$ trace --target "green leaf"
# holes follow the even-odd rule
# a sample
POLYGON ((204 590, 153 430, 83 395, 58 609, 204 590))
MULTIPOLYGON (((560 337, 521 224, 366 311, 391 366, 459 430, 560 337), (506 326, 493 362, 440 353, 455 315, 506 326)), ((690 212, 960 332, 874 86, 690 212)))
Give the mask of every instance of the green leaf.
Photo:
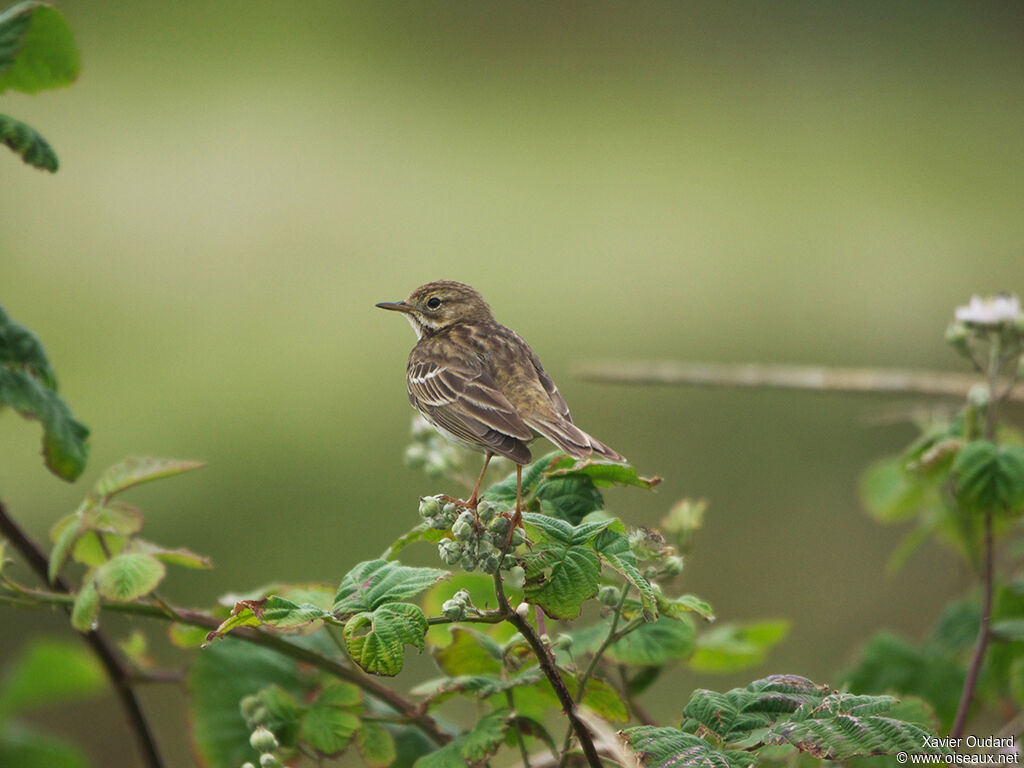
POLYGON ((405 645, 413 645, 422 651, 425 645, 424 640, 428 626, 426 618, 419 607, 408 603, 387 603, 373 610, 355 614, 348 619, 342 632, 348 652, 361 668, 373 674, 393 676, 402 670, 405 645))
MULTIPOLYGON (((880 694, 892 692, 902 695, 918 695, 934 708, 944 729, 949 727, 956 711, 965 675, 965 666, 957 656, 957 651, 942 648, 936 640, 919 650, 889 631, 882 631, 873 636, 863 648, 856 666, 842 674, 840 678, 848 687, 861 693, 880 694)), ((977 627, 977 616, 975 616, 975 631, 977 627)))
POLYGON ((87 531, 77 539, 72 550, 72 558, 77 562, 93 567, 102 565, 112 557, 121 554, 127 546, 127 539, 123 536, 99 533, 94 531, 87 531))
POLYGON ((132 550, 150 555, 163 562, 191 569, 209 569, 213 567, 212 562, 208 557, 200 555, 184 547, 171 549, 140 539, 134 539, 132 543, 132 550))
POLYGON ((395 762, 397 756, 395 741, 387 729, 379 723, 372 721, 365 721, 356 733, 357 746, 364 763, 371 768, 385 768, 395 762))
POLYGON ((916 725, 893 719, 875 716, 856 716, 841 714, 822 718, 795 719, 775 725, 763 739, 766 744, 791 744, 801 751, 822 759, 840 761, 858 757, 909 752, 937 752, 926 746, 926 739, 932 734, 916 725))
POLYGON ((658 617, 658 597, 651 584, 640 572, 635 564, 613 553, 601 551, 601 558, 604 562, 621 575, 636 589, 640 596, 643 618, 648 622, 655 621, 658 617))
POLYGON ((993 622, 990 628, 991 633, 996 640, 1003 642, 1024 642, 1024 618, 1018 618, 1016 619, 1007 619, 993 622))
POLYGON ((279 629, 294 629, 306 626, 320 620, 333 620, 333 614, 309 603, 298 604, 277 595, 257 600, 241 600, 236 603, 229 618, 206 636, 206 642, 210 642, 238 627, 267 625, 279 629))
POLYGON ((99 594, 92 579, 84 580, 75 598, 73 605, 70 619, 72 627, 79 632, 86 633, 95 628, 98 622, 98 617, 100 606, 99 594))
POLYGON ((414 768, 463 768, 480 765, 500 748, 513 719, 513 713, 505 708, 491 713, 480 719, 474 727, 443 748, 422 757, 414 763, 414 768))
POLYGON ((1020 656, 1013 660, 1010 666, 1009 684, 1009 688, 1014 701, 1019 708, 1024 708, 1024 656, 1020 656))
POLYGON ((953 464, 952 470, 957 479, 955 489, 957 499, 965 508, 976 511, 1000 511, 1015 514, 1024 509, 1024 446, 1017 445, 997 446, 988 440, 976 440, 966 445, 960 452, 953 464))
POLYGON ((446 674, 452 677, 481 674, 499 674, 502 666, 501 661, 502 655, 501 646, 492 638, 470 629, 459 627, 451 628, 452 642, 444 648, 436 649, 433 655, 438 667, 446 674))
POLYGON ((590 477, 584 474, 547 476, 538 484, 532 496, 539 500, 541 510, 544 514, 576 524, 593 511, 603 509, 603 498, 590 477))
POLYGON ((361 612, 371 612, 386 603, 398 601, 417 595, 448 575, 446 571, 430 568, 418 568, 403 566, 396 562, 379 559, 360 563, 347 573, 340 584, 335 597, 334 612, 339 618, 361 612))
POLYGON ((0 14, 0 93, 12 89, 27 93, 69 85, 77 78, 80 68, 78 54, 70 29, 63 15, 53 7, 36 2, 21 2, 0 14))
POLYGON ((658 606, 662 613, 671 618, 681 619, 688 618, 690 613, 695 613, 707 621, 715 621, 715 616, 712 606, 705 601, 693 595, 688 594, 669 599, 658 593, 658 606))
POLYGON ((93 487, 93 494, 102 499, 106 499, 127 489, 140 484, 171 476, 203 467, 205 463, 200 461, 145 457, 127 457, 104 471, 93 487))
POLYGON ((54 543, 48 562, 48 582, 54 584, 56 579, 75 543, 82 532, 80 527, 81 519, 80 513, 70 513, 56 522, 50 531, 50 538, 54 543))
MULTIPOLYGON (((693 621, 690 617, 679 620, 662 617, 655 622, 642 624, 607 648, 604 655, 614 662, 637 667, 659 667, 668 663, 688 658, 693 651, 696 632, 693 621)), ((573 653, 593 653, 607 636, 610 619, 606 619, 596 624, 571 633, 574 639, 573 653)))
POLYGON ((437 544, 443 538, 449 535, 447 531, 433 528, 428 522, 423 522, 408 531, 393 542, 381 555, 382 560, 394 560, 404 548, 414 543, 421 542, 437 544))
MULTIPOLYGON (((560 466, 568 466, 572 464, 572 459, 558 451, 554 451, 538 459, 523 469, 521 481, 521 491, 524 501, 531 496, 536 486, 546 472, 560 466)), ((516 473, 514 471, 503 480, 493 485, 484 492, 482 498, 489 501, 514 503, 516 499, 516 473)))
POLYGON ((59 169, 59 160, 53 148, 41 134, 29 125, 0 113, 0 142, 10 148, 27 164, 41 170, 45 170, 54 173, 59 169))
POLYGON ((143 523, 142 513, 136 508, 128 505, 112 502, 105 505, 90 507, 83 509, 81 527, 86 530, 92 530, 107 533, 125 535, 134 534, 141 530, 143 523))
MULTIPOLYGON (((90 430, 74 419, 67 405, 57 395, 55 378, 41 347, 33 335, 12 320, 0 308, 0 406, 9 405, 25 417, 40 421, 43 427, 43 453, 48 468, 60 478, 70 481, 75 480, 84 469, 88 452, 87 439, 90 430)), ((0 139, 8 140, 4 121, 8 119, 0 117, 0 139)))
POLYGON ((417 686, 411 691, 414 695, 426 697, 430 706, 439 704, 457 695, 461 695, 481 699, 486 699, 509 690, 525 686, 531 686, 543 679, 543 672, 537 667, 531 667, 518 674, 506 677, 494 674, 465 675, 452 678, 448 677, 431 680, 417 686))
POLYGON ((259 724, 272 731, 281 745, 288 748, 296 746, 300 729, 300 721, 305 709, 299 705, 294 695, 276 683, 265 686, 255 694, 263 709, 259 724))
POLYGON ((187 678, 189 722, 192 745, 202 764, 211 768, 236 768, 247 760, 258 764, 258 756, 248 743, 250 732, 239 709, 239 703, 245 696, 255 695, 274 683, 291 695, 301 697, 304 692, 299 683, 300 677, 297 662, 276 652, 229 637, 197 654, 187 678))
POLYGON ((3 686, 0 690, 0 720, 10 715, 25 712, 40 706, 74 700, 93 695, 104 689, 106 680, 103 670, 93 655, 80 644, 40 638, 27 646, 6 668, 3 686))
POLYGON ((903 466, 904 461, 902 457, 888 457, 872 464, 863 474, 860 481, 860 494, 862 503, 876 520, 887 523, 901 521, 912 517, 919 511, 925 497, 924 486, 914 478, 909 476, 903 466))
POLYGON ((638 475, 634 467, 627 465, 604 463, 587 460, 573 466, 554 469, 548 474, 552 477, 582 475, 588 477, 594 485, 600 487, 616 485, 623 486, 629 486, 652 489, 664 480, 659 477, 642 477, 638 475))
POLYGON ((717 749, 706 741, 694 735, 669 727, 640 726, 621 731, 628 744, 645 768, 681 768, 685 766, 701 766, 705 768, 745 768, 756 764, 756 756, 747 752, 717 749))
POLYGON ((41 733, 15 722, 0 723, 0 765, 21 768, 89 768, 89 762, 77 747, 49 733, 41 733))
POLYGON ((598 715, 606 720, 617 723, 626 723, 630 718, 626 706, 616 691, 605 680, 592 676, 587 683, 582 703, 598 715))
POLYGON ((336 755, 346 749, 360 725, 359 716, 345 709, 328 705, 321 705, 318 701, 303 716, 299 732, 300 738, 320 753, 326 755, 336 755))
POLYGON ((745 624, 725 624, 700 634, 697 638, 695 651, 689 663, 694 670, 712 672, 726 672, 737 671, 761 664, 770 650, 785 638, 789 630, 789 622, 784 620, 766 620, 745 624))
POLYGON ((94 577, 96 588, 100 595, 112 600, 130 601, 149 593, 161 582, 166 574, 165 566, 158 560, 146 554, 129 552, 117 555, 96 569, 94 577))

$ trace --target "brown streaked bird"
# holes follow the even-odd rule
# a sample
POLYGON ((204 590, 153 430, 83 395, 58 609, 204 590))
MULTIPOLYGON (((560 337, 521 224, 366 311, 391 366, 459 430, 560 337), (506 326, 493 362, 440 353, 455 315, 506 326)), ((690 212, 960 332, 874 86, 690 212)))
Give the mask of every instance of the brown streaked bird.
POLYGON ((622 455, 578 428, 573 422, 567 404, 533 350, 520 336, 494 319, 491 309, 481 295, 468 285, 451 281, 435 281, 418 287, 403 301, 377 303, 377 307, 404 313, 419 340, 410 353, 407 369, 407 385, 410 402, 449 440, 485 454, 484 466, 466 506, 476 508, 480 486, 489 462, 494 455, 505 456, 517 464, 517 501, 514 523, 520 522, 521 467, 532 460, 528 445, 539 433, 571 457, 582 460, 594 455, 619 463, 627 463, 622 455))

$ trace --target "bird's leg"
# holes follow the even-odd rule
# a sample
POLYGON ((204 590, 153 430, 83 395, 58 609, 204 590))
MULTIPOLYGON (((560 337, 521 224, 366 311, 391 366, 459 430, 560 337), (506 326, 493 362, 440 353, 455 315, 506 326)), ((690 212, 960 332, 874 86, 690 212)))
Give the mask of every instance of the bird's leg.
POLYGON ((478 493, 490 461, 494 454, 490 452, 486 452, 484 464, 470 498, 466 503, 467 507, 472 508, 475 512, 479 500, 478 493))
POLYGON ((517 477, 516 486, 516 503, 514 513, 506 540, 505 546, 506 552, 510 546, 513 533, 516 527, 522 525, 521 496, 521 485, 522 465, 516 464, 517 477))

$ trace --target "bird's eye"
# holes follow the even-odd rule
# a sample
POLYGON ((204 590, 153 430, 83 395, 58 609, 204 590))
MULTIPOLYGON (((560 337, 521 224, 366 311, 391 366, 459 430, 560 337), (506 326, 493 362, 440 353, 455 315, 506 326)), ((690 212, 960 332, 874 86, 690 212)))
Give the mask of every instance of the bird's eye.
POLYGON ((437 297, 431 297, 427 302, 427 307, 431 309, 436 309, 442 304, 441 300, 437 297))

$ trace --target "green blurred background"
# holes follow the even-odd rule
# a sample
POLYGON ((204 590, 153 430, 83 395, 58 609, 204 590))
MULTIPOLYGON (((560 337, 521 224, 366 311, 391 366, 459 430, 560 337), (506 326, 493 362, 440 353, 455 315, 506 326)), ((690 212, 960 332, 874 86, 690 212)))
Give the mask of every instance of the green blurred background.
MULTIPOLYGON (((573 378, 573 365, 592 358, 657 358, 959 368, 941 336, 953 308, 974 293, 1021 289, 1024 237, 1024 7, 1019 3, 426 3, 134 2, 59 2, 77 36, 85 68, 69 91, 2 98, 2 110, 37 127, 58 150, 63 168, 51 178, 0 152, 0 305, 42 337, 61 378, 62 394, 93 431, 90 468, 74 487, 52 478, 39 462, 39 427, 7 412, 0 417, 0 494, 13 516, 42 541, 51 522, 71 509, 102 468, 129 453, 206 459, 204 471, 136 491, 131 499, 148 510, 145 535, 166 545, 187 545, 214 558, 214 572, 173 571, 163 591, 175 601, 204 607, 220 594, 275 580, 336 580, 416 522, 417 495, 457 490, 402 467, 410 416, 402 375, 413 336, 402 320, 372 308, 434 278, 458 279, 478 287, 503 321, 530 340, 566 396, 578 423, 630 457, 641 472, 667 478, 656 494, 613 490, 608 507, 634 524, 653 524, 681 496, 708 497, 712 507, 687 568, 684 587, 711 601, 722 620, 789 617, 792 635, 761 669, 726 679, 676 671, 653 687, 651 711, 675 719, 693 686, 729 687, 768 672, 793 672, 830 682, 869 633, 885 625, 916 637, 969 578, 944 551, 926 547, 895 580, 883 572, 900 532, 875 526, 858 508, 856 478, 872 457, 901 448, 914 434, 908 425, 873 423, 892 400, 794 393, 601 386, 573 378)), ((116 703, 108 696, 87 709, 52 710, 41 719, 86 745, 97 766, 136 764, 116 703)), ((172 764, 189 765, 181 694, 152 686, 143 693, 172 764)), ((0 652, 6 658, 32 634, 69 632, 63 616, 1 610, 0 652)), ((110 620, 113 633, 147 628, 158 658, 181 664, 153 624, 110 620)), ((421 661, 402 683, 428 674, 421 661)), ((433 562, 425 548, 410 559, 433 562)))

